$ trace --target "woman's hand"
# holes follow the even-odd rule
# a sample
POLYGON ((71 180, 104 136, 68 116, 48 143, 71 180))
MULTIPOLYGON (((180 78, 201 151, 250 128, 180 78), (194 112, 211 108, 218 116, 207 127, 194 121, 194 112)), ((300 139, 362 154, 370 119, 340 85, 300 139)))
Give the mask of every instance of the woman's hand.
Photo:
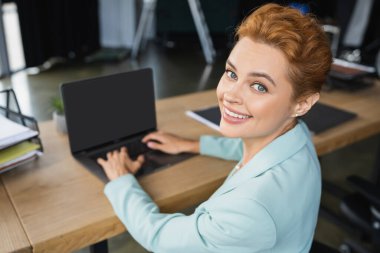
POLYGON ((97 161, 103 168, 107 176, 111 181, 123 175, 130 173, 135 174, 141 167, 144 161, 144 157, 141 155, 134 161, 130 158, 125 147, 121 147, 120 151, 117 150, 107 153, 107 160, 101 159, 103 158, 98 158, 97 161))
POLYGON ((186 139, 172 134, 166 133, 159 131, 148 134, 148 135, 143 138, 143 142, 147 144, 148 147, 152 149, 161 151, 170 154, 178 154, 184 152, 195 153, 199 153, 199 142, 197 141, 186 139))

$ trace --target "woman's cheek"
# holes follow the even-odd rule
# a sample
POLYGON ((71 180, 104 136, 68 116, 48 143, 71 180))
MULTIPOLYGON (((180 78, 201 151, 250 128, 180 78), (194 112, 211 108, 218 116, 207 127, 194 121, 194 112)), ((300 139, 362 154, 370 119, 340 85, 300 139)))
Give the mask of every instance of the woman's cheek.
POLYGON ((222 98, 224 93, 225 93, 227 85, 226 84, 222 77, 219 82, 216 90, 218 99, 221 99, 222 98))

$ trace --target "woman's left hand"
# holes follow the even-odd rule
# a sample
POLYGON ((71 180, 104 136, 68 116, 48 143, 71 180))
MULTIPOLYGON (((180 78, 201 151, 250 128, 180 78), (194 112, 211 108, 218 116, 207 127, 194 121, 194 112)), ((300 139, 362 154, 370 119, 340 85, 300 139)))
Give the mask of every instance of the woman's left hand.
POLYGON ((98 158, 97 161, 103 168, 107 176, 111 181, 123 175, 131 173, 134 174, 140 169, 144 161, 143 155, 140 155, 137 159, 133 161, 129 156, 125 147, 124 147, 119 150, 117 150, 107 153, 107 158, 106 160, 102 158, 98 158))

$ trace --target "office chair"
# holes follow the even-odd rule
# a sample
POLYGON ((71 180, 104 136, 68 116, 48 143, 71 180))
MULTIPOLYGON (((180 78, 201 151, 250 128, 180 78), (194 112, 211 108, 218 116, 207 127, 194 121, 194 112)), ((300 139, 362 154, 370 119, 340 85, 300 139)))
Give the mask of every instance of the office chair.
POLYGON ((340 251, 344 253, 376 253, 380 252, 380 145, 377 149, 377 154, 373 173, 371 177, 371 181, 362 178, 358 176, 349 176, 347 179, 349 183, 353 186, 354 192, 346 195, 342 199, 340 206, 341 211, 350 223, 359 233, 359 240, 347 240, 340 246, 340 251))
POLYGON ((348 195, 343 198, 340 207, 342 212, 351 223, 354 226, 358 229, 360 233, 359 236, 360 242, 347 239, 340 247, 340 251, 343 253, 375 253, 380 252, 380 186, 373 183, 358 176, 351 176, 347 179, 355 189, 355 192, 348 195), (367 243, 367 247, 363 245, 367 243))
POLYGON ((377 149, 375 164, 369 181, 355 175, 350 176, 346 179, 352 187, 353 191, 348 192, 330 184, 324 184, 324 190, 331 194, 339 199, 341 215, 339 215, 325 207, 321 205, 320 210, 320 215, 327 219, 349 234, 353 238, 347 239, 340 245, 339 252, 344 253, 380 253, 380 145, 377 149))
POLYGON ((314 240, 312 244, 312 246, 310 250, 310 253, 338 253, 340 252, 326 245, 314 240))

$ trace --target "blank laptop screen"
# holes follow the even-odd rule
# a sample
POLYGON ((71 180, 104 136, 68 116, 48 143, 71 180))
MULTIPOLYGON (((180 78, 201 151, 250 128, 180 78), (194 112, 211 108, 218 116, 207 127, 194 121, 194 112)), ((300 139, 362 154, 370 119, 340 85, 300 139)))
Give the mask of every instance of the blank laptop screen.
POLYGON ((135 71, 67 83, 61 85, 61 90, 64 103, 67 124, 71 150, 73 153, 81 151, 108 143, 117 141, 133 135, 155 129, 156 127, 155 104, 152 69, 143 69, 135 71))

